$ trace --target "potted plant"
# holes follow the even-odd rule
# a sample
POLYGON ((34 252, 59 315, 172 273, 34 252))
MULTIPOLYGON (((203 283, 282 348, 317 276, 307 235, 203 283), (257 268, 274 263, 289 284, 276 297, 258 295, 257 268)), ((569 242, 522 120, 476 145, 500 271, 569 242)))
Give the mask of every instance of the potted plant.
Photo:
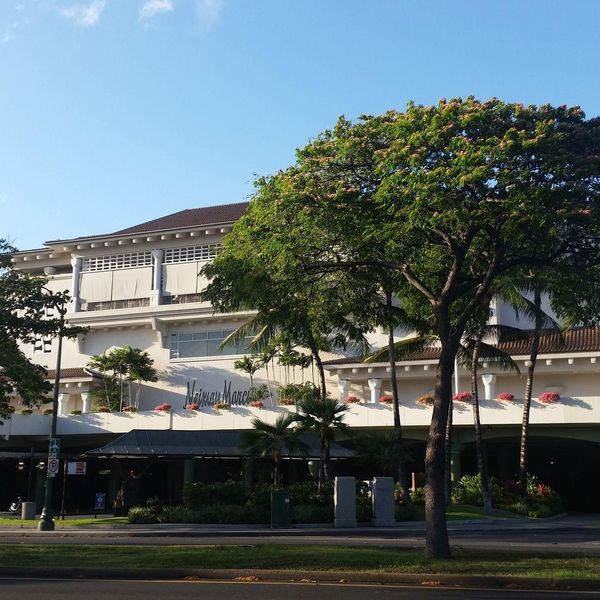
POLYGON ((280 398, 278 402, 279 405, 288 406, 292 406, 296 404, 296 402, 294 399, 290 398, 280 398))
POLYGON ((470 392, 464 391, 466 392, 459 392, 454 395, 453 398, 454 401, 463 402, 470 402, 472 399, 472 393, 470 392))
POLYGON ((260 409, 264 408, 264 402, 261 400, 252 400, 249 402, 249 406, 260 409))
POLYGON ((428 394, 420 395, 417 399, 417 403, 422 405, 425 406, 431 406, 433 405, 435 401, 434 397, 428 394))
POLYGON ((360 399, 356 396, 352 395, 350 395, 345 399, 345 403, 349 404, 360 403, 360 399))
POLYGON ((110 413, 111 411, 110 407, 104 405, 100 405, 97 409, 97 412, 102 413, 110 413))
POLYGON ((514 399, 514 395, 510 393, 502 392, 504 393, 499 393, 497 396, 497 400, 502 401, 508 402, 512 402, 514 399))
POLYGON ((72 410, 70 414, 75 416, 83 414, 82 413, 82 411, 78 409, 74 410, 72 410))
POLYGON ((195 403, 190 403, 186 405, 185 408, 188 411, 195 411, 199 410, 199 404, 195 403))
POLYGON ((387 405, 391 405, 393 403, 393 399, 391 395, 387 394, 383 394, 379 399, 379 402, 387 405))
POLYGON ((31 415, 33 412, 34 411, 30 408, 23 408, 25 409, 21 409, 20 414, 25 415, 31 415))
POLYGON ((171 409, 171 405, 167 403, 162 403, 154 408, 155 413, 156 412, 169 412, 171 409))
POLYGON ((133 413, 137 412, 137 407, 133 405, 126 405, 128 406, 124 406, 122 412, 133 413))
POLYGON ((547 405, 559 403, 560 399, 560 395, 555 392, 542 392, 538 397, 538 401, 542 403, 547 405))
POLYGON ((231 409, 231 405, 229 403, 223 402, 219 402, 214 405, 214 407, 215 409, 220 410, 229 410, 231 409))

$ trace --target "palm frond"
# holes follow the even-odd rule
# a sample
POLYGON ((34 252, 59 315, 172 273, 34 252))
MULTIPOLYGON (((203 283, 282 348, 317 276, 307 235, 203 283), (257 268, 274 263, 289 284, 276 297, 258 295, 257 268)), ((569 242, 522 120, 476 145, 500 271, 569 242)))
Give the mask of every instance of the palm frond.
MULTIPOLYGON (((396 355, 397 360, 410 360, 427 349, 433 347, 437 338, 434 336, 417 336, 408 338, 395 342, 396 355)), ((389 361, 389 348, 385 346, 365 358, 364 362, 369 364, 371 363, 389 361)))

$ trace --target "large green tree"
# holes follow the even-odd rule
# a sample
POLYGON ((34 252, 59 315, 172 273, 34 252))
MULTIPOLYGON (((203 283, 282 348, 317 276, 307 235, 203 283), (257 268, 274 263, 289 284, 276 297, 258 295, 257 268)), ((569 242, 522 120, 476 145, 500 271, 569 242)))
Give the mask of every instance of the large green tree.
POLYGON ((54 292, 46 288, 47 279, 14 270, 11 264, 11 257, 14 250, 7 242, 0 240, 0 419, 10 417, 14 409, 11 403, 11 398, 15 391, 25 405, 34 405, 44 401, 46 396, 53 387, 46 380, 46 369, 31 362, 22 351, 22 344, 31 344, 40 339, 49 339, 59 334, 68 337, 73 337, 83 330, 79 328, 72 328, 62 323, 58 311, 65 309, 70 297, 67 292, 54 292))

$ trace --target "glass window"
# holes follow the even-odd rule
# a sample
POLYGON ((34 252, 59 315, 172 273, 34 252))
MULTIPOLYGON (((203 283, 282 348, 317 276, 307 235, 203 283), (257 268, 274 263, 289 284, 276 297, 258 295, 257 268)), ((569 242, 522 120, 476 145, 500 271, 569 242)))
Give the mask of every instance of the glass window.
POLYGON ((220 351, 219 349, 225 338, 231 334, 233 330, 215 330, 203 332, 183 333, 172 334, 170 338, 170 359, 199 357, 237 355, 248 352, 248 347, 254 336, 248 336, 237 342, 228 342, 220 351))

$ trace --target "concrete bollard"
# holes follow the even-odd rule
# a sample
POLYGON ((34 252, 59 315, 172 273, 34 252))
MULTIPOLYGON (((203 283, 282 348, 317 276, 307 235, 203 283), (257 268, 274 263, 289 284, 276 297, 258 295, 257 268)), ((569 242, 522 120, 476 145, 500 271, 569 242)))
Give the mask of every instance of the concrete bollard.
POLYGON ((334 481, 334 527, 357 527, 356 510, 356 485, 354 477, 336 477, 334 481))
POLYGON ((22 520, 31 520, 35 519, 36 515, 36 502, 22 502, 22 514, 21 516, 22 520))
POLYGON ((394 479, 390 477, 378 477, 373 479, 372 491, 373 525, 380 527, 387 527, 395 525, 394 479))

